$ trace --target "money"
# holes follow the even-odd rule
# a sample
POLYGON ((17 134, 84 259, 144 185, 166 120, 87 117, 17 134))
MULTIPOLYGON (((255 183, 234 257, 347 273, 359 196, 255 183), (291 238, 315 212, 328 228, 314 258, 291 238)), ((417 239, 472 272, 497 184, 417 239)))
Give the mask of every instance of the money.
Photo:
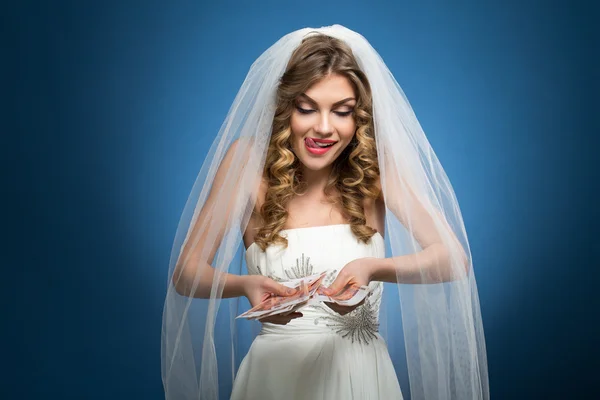
POLYGON ((297 290, 295 294, 286 297, 278 296, 273 296, 236 317, 236 318, 255 319, 260 319, 271 315, 286 314, 296 311, 305 306, 316 304, 320 302, 329 302, 338 304, 344 306, 353 306, 358 304, 366 298, 369 293, 369 286, 348 285, 339 292, 331 296, 325 295, 322 290, 323 289, 322 282, 328 271, 324 272, 301 278, 280 282, 283 285, 297 290))

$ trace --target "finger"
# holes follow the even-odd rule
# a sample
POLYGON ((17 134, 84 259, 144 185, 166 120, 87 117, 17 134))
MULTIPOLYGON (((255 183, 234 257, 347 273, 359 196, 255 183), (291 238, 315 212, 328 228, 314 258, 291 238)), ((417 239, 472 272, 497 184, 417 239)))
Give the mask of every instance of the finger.
POLYGON ((347 284, 344 280, 337 278, 330 286, 323 289, 324 293, 328 296, 334 296, 340 292, 344 287, 347 284))
POLYGON ((296 289, 290 288, 286 286, 273 281, 273 283, 269 289, 271 291, 276 295, 279 296, 288 296, 292 295, 296 293, 296 289))
POLYGON ((336 300, 343 301, 351 299, 359 290, 359 287, 355 285, 349 284, 348 284, 342 289, 343 290, 334 296, 329 296, 332 297, 336 300))

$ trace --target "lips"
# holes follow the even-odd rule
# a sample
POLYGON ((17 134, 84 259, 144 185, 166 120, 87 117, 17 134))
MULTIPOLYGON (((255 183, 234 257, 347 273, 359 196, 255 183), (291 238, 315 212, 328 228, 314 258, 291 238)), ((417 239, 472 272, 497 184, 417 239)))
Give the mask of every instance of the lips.
POLYGON ((338 142, 334 140, 320 139, 312 137, 308 137, 311 139, 315 142, 320 143, 327 144, 331 143, 335 143, 338 142))
POLYGON ((304 141, 306 146, 309 148, 330 148, 337 143, 337 141, 325 139, 320 139, 311 137, 307 137, 304 141), (329 146, 323 147, 319 146, 319 144, 326 144, 329 146))
MULTIPOLYGON (((325 147, 321 147, 317 145, 313 138, 308 137, 304 141, 305 147, 308 152, 314 155, 319 155, 317 156, 323 155, 330 151, 334 146, 334 145, 337 142, 328 140, 326 141, 333 144, 330 145, 325 147)), ((321 143, 323 143, 322 140, 321 143)))

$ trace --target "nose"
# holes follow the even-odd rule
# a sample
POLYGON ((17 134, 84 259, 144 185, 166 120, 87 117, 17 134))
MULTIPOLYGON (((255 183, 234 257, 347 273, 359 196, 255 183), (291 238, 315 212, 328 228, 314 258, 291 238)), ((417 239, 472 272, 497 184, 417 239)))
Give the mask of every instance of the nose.
POLYGON ((333 133, 333 126, 331 122, 327 113, 322 113, 319 122, 315 128, 315 131, 321 134, 329 134, 333 133))

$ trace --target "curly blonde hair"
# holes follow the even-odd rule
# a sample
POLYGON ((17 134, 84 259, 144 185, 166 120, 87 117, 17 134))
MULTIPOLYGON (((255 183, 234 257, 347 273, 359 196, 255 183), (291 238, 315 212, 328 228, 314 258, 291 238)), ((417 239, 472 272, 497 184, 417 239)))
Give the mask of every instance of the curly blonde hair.
POLYGON ((372 95, 370 85, 366 76, 359 67, 350 47, 341 40, 319 33, 305 38, 292 55, 282 76, 277 91, 277 104, 263 173, 263 177, 268 184, 265 200, 260 210, 262 225, 255 237, 255 243, 264 251, 272 243, 278 243, 287 246, 287 239, 279 235, 288 217, 287 205, 292 198, 306 188, 303 180, 300 161, 291 150, 290 139, 291 135, 290 120, 296 99, 301 94, 321 79, 333 74, 345 76, 354 88, 357 100, 353 115, 357 128, 353 139, 334 162, 325 190, 325 195, 330 203, 339 204, 352 229, 353 234, 366 244, 377 231, 366 225, 366 221, 363 203, 365 197, 376 199, 381 192, 376 183, 380 173, 378 162, 372 115, 372 95), (338 192, 336 196, 329 195, 331 190, 338 192))

